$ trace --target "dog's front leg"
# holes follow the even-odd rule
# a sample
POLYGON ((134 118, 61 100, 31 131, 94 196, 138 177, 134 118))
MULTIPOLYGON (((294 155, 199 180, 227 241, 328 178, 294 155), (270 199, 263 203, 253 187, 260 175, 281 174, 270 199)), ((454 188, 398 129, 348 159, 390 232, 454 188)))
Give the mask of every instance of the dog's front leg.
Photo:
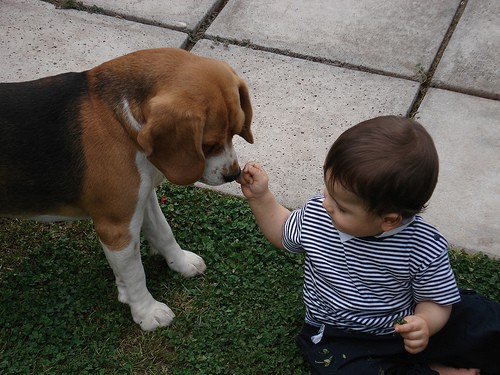
POLYGON ((175 315, 169 307, 163 303, 156 301, 149 292, 146 286, 146 280, 139 249, 139 242, 133 239, 124 249, 118 250, 111 250, 101 241, 102 246, 107 259, 115 275, 118 289, 119 289, 119 301, 129 304, 134 321, 141 326, 142 330, 149 331, 170 324, 175 315))
POLYGON ((206 268, 205 263, 201 257, 189 251, 181 249, 174 237, 171 228, 165 218, 158 203, 154 190, 152 190, 147 199, 144 216, 143 227, 143 232, 151 247, 153 253, 160 253, 166 260, 171 269, 187 277, 195 276, 204 272, 206 268))

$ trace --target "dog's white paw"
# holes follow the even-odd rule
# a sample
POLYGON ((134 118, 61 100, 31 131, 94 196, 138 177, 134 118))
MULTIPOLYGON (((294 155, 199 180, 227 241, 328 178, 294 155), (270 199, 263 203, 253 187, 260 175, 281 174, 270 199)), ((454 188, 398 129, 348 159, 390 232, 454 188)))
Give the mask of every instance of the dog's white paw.
POLYGON ((151 331, 157 328, 167 326, 171 323, 175 316, 173 312, 166 304, 156 301, 154 301, 148 308, 137 312, 132 311, 133 318, 136 323, 140 325, 141 329, 145 331, 151 331))
POLYGON ((202 273, 206 270, 206 265, 204 261, 201 257, 194 253, 186 250, 182 250, 182 251, 176 259, 170 259, 168 262, 169 267, 173 270, 181 274, 186 277, 190 277, 195 276, 202 273))

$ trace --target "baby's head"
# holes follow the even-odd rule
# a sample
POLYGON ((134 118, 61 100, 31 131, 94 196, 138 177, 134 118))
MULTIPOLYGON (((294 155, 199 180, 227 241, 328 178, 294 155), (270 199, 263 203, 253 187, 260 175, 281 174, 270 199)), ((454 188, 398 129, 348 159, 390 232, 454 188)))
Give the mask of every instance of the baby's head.
POLYGON ((326 186, 329 191, 336 182, 349 191, 357 195, 365 204, 368 212, 381 216, 387 213, 398 213, 404 219, 421 212, 432 195, 437 182, 439 166, 438 155, 432 139, 424 127, 416 121, 404 117, 392 116, 382 116, 362 122, 345 131, 335 142, 330 149, 325 161, 324 172, 326 186))

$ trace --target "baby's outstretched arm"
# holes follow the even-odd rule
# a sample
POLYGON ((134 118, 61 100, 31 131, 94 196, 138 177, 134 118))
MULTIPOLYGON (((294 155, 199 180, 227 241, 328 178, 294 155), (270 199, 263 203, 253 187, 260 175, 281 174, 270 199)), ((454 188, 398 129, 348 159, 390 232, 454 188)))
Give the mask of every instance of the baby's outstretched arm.
POLYGON ((245 165, 240 176, 237 181, 241 184, 241 188, 244 195, 247 199, 258 224, 265 237, 275 246, 279 248, 283 248, 282 239, 283 226, 290 214, 290 211, 278 203, 275 197, 268 188, 268 178, 267 174, 260 164, 254 162, 250 162, 245 165))

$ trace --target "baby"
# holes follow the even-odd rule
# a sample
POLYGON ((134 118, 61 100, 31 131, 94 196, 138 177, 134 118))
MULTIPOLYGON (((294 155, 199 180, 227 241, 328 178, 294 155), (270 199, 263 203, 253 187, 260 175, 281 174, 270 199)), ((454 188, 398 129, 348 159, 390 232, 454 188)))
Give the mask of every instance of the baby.
POLYGON ((302 208, 292 212, 278 203, 268 187, 268 176, 260 164, 252 162, 247 164, 238 180, 264 236, 275 246, 297 253, 305 253, 303 296, 306 310, 304 326, 297 338, 297 343, 314 374, 468 374, 500 373, 500 364, 497 351, 500 346, 500 305, 472 291, 460 293, 448 257, 448 243, 442 235, 419 215, 431 197, 437 182, 439 165, 438 156, 431 136, 418 122, 404 117, 384 116, 362 122, 344 132, 330 148, 324 164, 325 192, 311 198, 302 208))

